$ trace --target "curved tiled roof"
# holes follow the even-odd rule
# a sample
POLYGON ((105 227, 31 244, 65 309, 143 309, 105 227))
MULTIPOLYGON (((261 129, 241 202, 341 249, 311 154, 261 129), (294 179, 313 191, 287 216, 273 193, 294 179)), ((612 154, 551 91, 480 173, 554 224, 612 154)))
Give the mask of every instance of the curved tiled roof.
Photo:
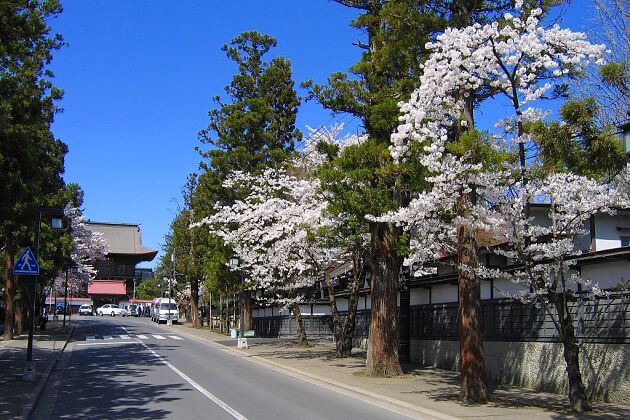
POLYGON ((95 232, 101 233, 103 238, 109 246, 108 255, 113 254, 131 255, 141 257, 146 261, 150 261, 154 258, 158 251, 154 249, 143 246, 141 242, 140 224, 134 224, 116 223, 94 222, 90 221, 86 223, 87 228, 95 232))

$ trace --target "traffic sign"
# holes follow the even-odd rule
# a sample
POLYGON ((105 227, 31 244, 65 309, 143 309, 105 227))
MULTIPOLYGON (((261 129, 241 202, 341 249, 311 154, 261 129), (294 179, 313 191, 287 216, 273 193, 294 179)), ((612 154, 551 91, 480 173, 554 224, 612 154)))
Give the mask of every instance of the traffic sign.
POLYGON ((18 275, 35 276, 39 275, 39 266, 34 255, 30 249, 30 247, 26 247, 20 255, 15 263, 13 267, 13 274, 18 275))

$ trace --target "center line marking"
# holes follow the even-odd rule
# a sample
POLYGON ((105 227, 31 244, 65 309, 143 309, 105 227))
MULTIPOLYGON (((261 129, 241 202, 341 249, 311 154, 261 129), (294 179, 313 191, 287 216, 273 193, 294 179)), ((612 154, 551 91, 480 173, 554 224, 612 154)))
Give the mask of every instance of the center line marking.
POLYGON ((137 341, 143 346, 163 364, 169 368, 193 387, 228 413, 238 420, 247 420, 247 418, 235 410, 227 404, 211 393, 167 361, 141 341, 137 341))

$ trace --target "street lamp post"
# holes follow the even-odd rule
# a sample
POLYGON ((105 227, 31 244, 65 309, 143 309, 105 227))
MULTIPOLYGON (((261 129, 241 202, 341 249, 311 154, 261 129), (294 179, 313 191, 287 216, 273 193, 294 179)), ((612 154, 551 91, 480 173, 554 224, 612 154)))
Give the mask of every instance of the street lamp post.
MULTIPOLYGON (((30 312, 28 321, 29 331, 28 336, 26 365, 23 372, 23 381, 34 382, 36 379, 36 367, 33 361, 33 342, 35 315, 36 287, 38 276, 34 276, 30 285, 30 312)), ((43 214, 47 214, 51 215, 51 227, 54 229, 62 229, 62 221, 63 209, 46 207, 41 207, 37 209, 38 214, 37 217, 36 235, 35 260, 39 260, 39 254, 41 219, 43 214)))
MULTIPOLYGON (((244 315, 243 306, 242 304, 240 309, 239 324, 239 331, 237 345, 239 349, 243 348, 247 349, 248 347, 247 340, 244 336, 244 321, 243 323, 244 315)), ((235 257, 232 257, 229 262, 230 267, 234 270, 237 270, 239 266, 239 259, 235 257)), ((240 275, 242 276, 242 271, 238 270, 240 275)))

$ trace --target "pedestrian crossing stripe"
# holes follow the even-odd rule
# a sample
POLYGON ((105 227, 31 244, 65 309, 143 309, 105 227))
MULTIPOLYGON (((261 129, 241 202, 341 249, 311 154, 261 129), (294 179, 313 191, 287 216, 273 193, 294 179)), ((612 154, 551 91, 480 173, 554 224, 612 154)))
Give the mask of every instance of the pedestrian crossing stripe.
MULTIPOLYGON (((164 336, 155 334, 151 334, 151 337, 147 335, 141 334, 135 335, 124 334, 113 336, 110 335, 98 336, 85 336, 85 341, 95 341, 100 339, 105 340, 114 340, 115 338, 119 338, 125 340, 129 340, 135 337, 142 340, 148 340, 152 337, 158 340, 164 340, 168 339, 164 336)), ((175 340, 184 340, 180 337, 175 335, 168 335, 167 338, 175 340)))

